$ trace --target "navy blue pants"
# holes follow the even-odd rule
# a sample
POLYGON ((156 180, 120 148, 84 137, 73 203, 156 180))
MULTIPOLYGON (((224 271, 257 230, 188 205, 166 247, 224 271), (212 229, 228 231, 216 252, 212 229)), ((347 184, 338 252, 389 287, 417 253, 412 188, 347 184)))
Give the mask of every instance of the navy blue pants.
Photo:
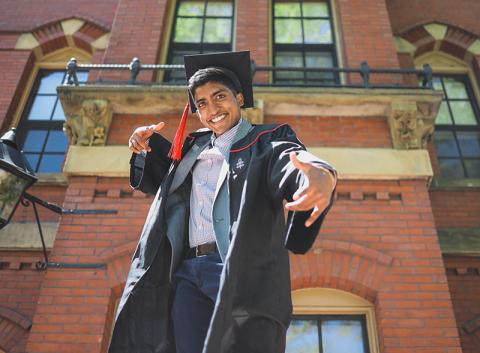
POLYGON ((175 295, 172 308, 172 317, 173 321, 177 353, 201 353, 203 349, 204 343, 216 300, 223 265, 219 254, 216 253, 184 260, 175 274, 175 295))

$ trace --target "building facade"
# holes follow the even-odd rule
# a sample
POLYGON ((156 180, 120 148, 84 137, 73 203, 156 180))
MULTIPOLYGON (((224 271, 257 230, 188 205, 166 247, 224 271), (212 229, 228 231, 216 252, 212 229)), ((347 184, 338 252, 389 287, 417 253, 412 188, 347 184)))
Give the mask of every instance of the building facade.
MULTIPOLYGON (((422 0, 256 0, 187 0, 0 1, 0 57, 2 85, 0 92, 0 133, 16 126, 18 142, 40 180, 27 192, 67 209, 115 210, 117 214, 56 214, 40 208, 40 217, 50 262, 59 264, 40 271, 35 264, 44 258, 32 205, 19 206, 8 226, 0 230, 0 352, 16 353, 107 352, 116 307, 124 285, 129 266, 152 197, 129 188, 129 152, 125 142, 135 127, 165 121, 165 135, 172 139, 186 98, 182 68, 144 67, 136 73, 137 64, 181 64, 183 54, 250 49, 255 65, 254 87, 255 107, 244 112, 253 123, 289 123, 310 151, 335 165, 340 173, 336 201, 314 245, 305 256, 291 256, 291 276, 294 319, 288 333, 288 352, 453 353, 480 353, 480 23, 480 3, 474 1, 422 0), (65 67, 74 56, 77 84, 69 79, 65 67), (432 68, 431 89, 422 84, 428 78, 432 68)), ((186 129, 201 127, 192 115, 186 129)))

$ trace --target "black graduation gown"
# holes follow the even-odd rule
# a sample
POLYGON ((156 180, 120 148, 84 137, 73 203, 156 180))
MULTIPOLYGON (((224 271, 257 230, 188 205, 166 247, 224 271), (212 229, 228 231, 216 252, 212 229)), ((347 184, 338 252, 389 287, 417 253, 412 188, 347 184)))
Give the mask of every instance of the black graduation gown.
MULTIPOLYGON (((254 125, 249 134, 232 146, 229 159, 230 168, 228 177, 230 200, 230 245, 221 279, 220 289, 204 348, 203 353, 283 353, 285 348, 285 336, 290 320, 292 309, 288 251, 304 254, 312 245, 327 213, 333 205, 335 189, 330 199, 330 204, 313 225, 307 228, 303 225, 311 212, 290 212, 285 223, 283 199, 290 200, 303 181, 303 175, 291 165, 289 155, 290 151, 305 151, 304 147, 288 125, 254 125)), ((159 135, 154 135, 149 143, 153 150, 145 158, 135 155, 131 159, 131 185, 149 193, 156 193, 132 261, 125 287, 117 312, 116 320, 108 353, 175 353, 173 329, 170 314, 173 290, 169 277, 171 250, 166 234, 165 221, 165 200, 175 172, 176 164, 171 164, 166 156, 171 144, 159 135)), ((190 147, 203 132, 189 135, 184 144, 183 155, 190 147)), ((183 185, 184 202, 189 203, 191 180, 187 179, 183 185)), ((333 167, 317 158, 316 162, 324 165, 335 172, 333 167)))

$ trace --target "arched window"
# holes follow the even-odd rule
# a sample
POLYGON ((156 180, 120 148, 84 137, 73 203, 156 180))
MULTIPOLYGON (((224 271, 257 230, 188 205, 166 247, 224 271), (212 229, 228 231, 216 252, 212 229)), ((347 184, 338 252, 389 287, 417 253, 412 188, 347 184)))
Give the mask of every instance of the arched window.
POLYGON ((294 291, 292 295, 294 314, 293 319, 287 333, 287 346, 286 353, 302 352, 317 353, 336 353, 340 352, 357 353, 378 353, 377 337, 373 304, 355 295, 340 290, 323 288, 310 288, 294 291))
MULTIPOLYGON (((65 48, 48 55, 36 62, 20 104, 19 117, 17 124, 17 134, 18 142, 34 171, 38 173, 57 173, 61 172, 65 154, 69 143, 63 131, 63 126, 65 119, 64 113, 56 92, 56 87, 64 82, 66 76, 65 65, 71 57, 75 57, 81 62, 86 63, 90 61, 90 55, 78 49, 72 48, 65 48)), ((88 72, 78 72, 79 81, 86 81, 88 72)))
POLYGON ((440 171, 440 176, 446 178, 480 178, 480 116, 478 88, 475 83, 474 75, 465 63, 445 53, 435 52, 423 56, 414 61, 417 67, 427 63, 432 66, 434 75, 434 88, 443 92, 444 96, 436 119, 434 139, 435 149, 440 171))

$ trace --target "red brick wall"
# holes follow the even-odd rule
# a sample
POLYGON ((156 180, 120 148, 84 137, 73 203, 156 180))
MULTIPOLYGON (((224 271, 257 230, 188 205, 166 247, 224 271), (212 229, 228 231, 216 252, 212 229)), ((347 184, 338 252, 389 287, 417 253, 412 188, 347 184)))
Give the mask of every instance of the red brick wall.
POLYGON ((17 251, 10 251, 0 250, 0 347, 9 353, 24 353, 29 331, 35 311, 42 281, 46 272, 36 270, 35 265, 36 261, 43 260, 43 253, 39 252, 17 251))
POLYGON ((353 182, 341 181, 338 186, 336 203, 326 220, 312 251, 305 256, 292 256, 292 282, 294 289, 319 286, 341 289, 361 296, 375 304, 380 344, 380 352, 391 353, 461 352, 443 263, 439 247, 427 188, 424 181, 409 181, 391 182, 383 181, 353 182))
POLYGON ((458 2, 449 0, 424 0, 420 1, 414 0, 390 0, 386 2, 394 35, 399 34, 419 25, 430 23, 438 23, 447 24, 462 28, 467 31, 480 36, 480 24, 477 18, 474 14, 480 13, 480 2, 474 0, 458 2))
POLYGON ((8 130, 10 126, 26 81, 30 73, 33 62, 29 51, 0 51, 0 67, 5 68, 0 71, 0 82, 2 82, 2 88, 0 91, 0 134, 8 130))
MULTIPOLYGON (((119 2, 112 28, 112 35, 104 59, 104 63, 129 63, 133 57, 139 57, 142 63, 147 64, 152 64, 158 61, 161 39, 167 12, 167 0, 119 0, 119 2)), ((129 78, 129 72, 114 73, 106 71, 101 76, 110 79, 120 79, 124 80, 129 78)), ((151 71, 144 71, 139 74, 138 80, 152 80, 156 75, 151 71)))
POLYGON ((430 196, 432 200, 432 209, 435 217, 435 221, 437 228, 457 228, 480 227, 480 192, 479 188, 473 189, 466 188, 462 189, 457 187, 452 189, 445 188, 434 189, 430 191, 430 196))
MULTIPOLYGON (((344 52, 344 66, 348 67, 359 68, 361 62, 367 61, 370 67, 375 68, 398 68, 399 66, 395 45, 386 6, 384 1, 372 0, 353 1, 351 0, 336 0, 338 16, 340 21, 340 34, 342 38, 338 39, 343 42, 344 52)), ((394 82, 395 78, 382 75, 375 75, 371 77, 372 82, 394 82)), ((351 74, 350 78, 352 82, 360 82, 360 76, 351 74)))
POLYGON ((87 20, 96 23, 105 28, 110 28, 115 12, 119 0, 104 0, 100 1, 94 0, 84 0, 80 1, 70 0, 52 0, 40 3, 35 0, 24 0, 20 3, 15 0, 5 0, 0 2, 0 12, 2 20, 0 22, 0 32, 29 32, 34 29, 55 21, 73 18, 78 18, 87 20))
POLYGON ((72 177, 66 194, 65 207, 84 209, 117 209, 118 215, 63 215, 50 261, 55 262, 78 263, 106 263, 106 269, 49 269, 43 282, 36 314, 34 318, 27 349, 28 353, 41 352, 104 352, 108 343, 113 315, 113 304, 121 293, 129 266, 129 262, 144 222, 151 199, 146 198, 144 194, 131 191, 126 178, 72 177))
POLYGON ((480 257, 464 257, 446 256, 444 259, 447 271, 448 281, 453 301, 454 309, 458 327, 461 338, 463 353, 477 353, 480 346, 480 302, 479 298, 480 288, 480 257))

